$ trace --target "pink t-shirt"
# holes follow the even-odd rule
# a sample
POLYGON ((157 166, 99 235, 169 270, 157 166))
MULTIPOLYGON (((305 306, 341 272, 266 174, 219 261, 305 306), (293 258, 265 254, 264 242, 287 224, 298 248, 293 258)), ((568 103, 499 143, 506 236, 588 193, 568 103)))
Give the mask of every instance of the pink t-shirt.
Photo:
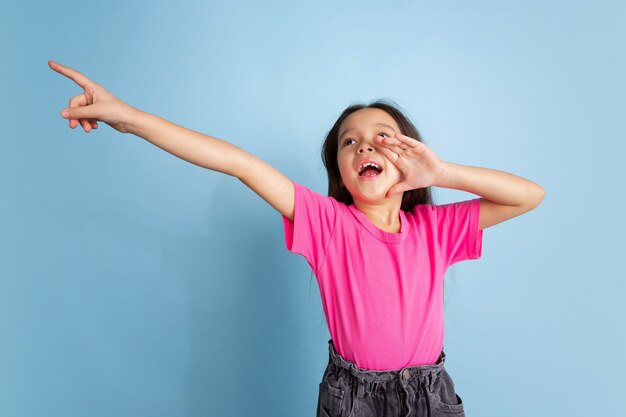
POLYGON ((482 232, 479 228, 479 198, 443 205, 416 205, 412 212, 400 210, 401 229, 399 233, 390 233, 378 228, 353 204, 347 206, 331 197, 321 195, 293 181, 295 191, 295 210, 293 222, 283 216, 284 231, 287 250, 304 256, 316 275, 329 332, 338 353, 361 368, 373 370, 396 370, 404 367, 435 363, 444 345, 443 286, 444 275, 448 266, 460 261, 480 258, 482 249, 482 232))

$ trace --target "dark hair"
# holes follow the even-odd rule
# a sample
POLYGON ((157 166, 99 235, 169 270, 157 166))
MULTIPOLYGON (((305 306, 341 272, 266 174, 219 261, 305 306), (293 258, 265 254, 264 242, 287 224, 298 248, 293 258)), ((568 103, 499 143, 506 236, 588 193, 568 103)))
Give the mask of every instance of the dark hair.
MULTIPOLYGON (((388 100, 379 99, 368 104, 359 103, 351 105, 344 110, 328 133, 322 146, 321 156, 328 175, 328 195, 347 205, 353 204, 353 198, 342 182, 337 161, 338 143, 338 136, 340 127, 344 120, 351 114, 359 110, 366 108, 376 108, 384 111, 394 118, 401 130, 401 133, 417 140, 423 142, 420 134, 412 123, 399 108, 397 104, 393 104, 388 100)), ((404 191, 401 206, 401 210, 406 211, 411 211, 417 204, 433 204, 431 189, 430 187, 404 191)))

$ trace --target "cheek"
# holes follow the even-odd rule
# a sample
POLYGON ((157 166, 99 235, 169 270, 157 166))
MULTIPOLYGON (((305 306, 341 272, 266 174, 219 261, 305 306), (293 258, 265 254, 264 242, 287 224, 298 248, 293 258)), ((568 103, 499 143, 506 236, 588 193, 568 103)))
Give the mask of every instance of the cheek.
POLYGON ((344 179, 348 179, 346 177, 347 174, 344 170, 343 172, 340 168, 340 178, 341 182, 345 184, 345 183, 344 179))
POLYGON ((350 171, 349 170, 351 167, 349 163, 349 162, 342 160, 338 160, 338 165, 340 173, 341 175, 346 174, 350 171))

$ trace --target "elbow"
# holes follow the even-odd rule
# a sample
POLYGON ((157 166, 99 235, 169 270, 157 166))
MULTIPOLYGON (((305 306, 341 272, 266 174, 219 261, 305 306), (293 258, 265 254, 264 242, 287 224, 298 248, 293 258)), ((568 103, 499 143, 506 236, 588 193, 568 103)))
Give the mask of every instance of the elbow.
POLYGON ((531 195, 529 199, 532 203, 531 204, 534 208, 540 205, 543 200, 545 196, 545 192, 544 188, 537 184, 535 184, 530 194, 531 195))

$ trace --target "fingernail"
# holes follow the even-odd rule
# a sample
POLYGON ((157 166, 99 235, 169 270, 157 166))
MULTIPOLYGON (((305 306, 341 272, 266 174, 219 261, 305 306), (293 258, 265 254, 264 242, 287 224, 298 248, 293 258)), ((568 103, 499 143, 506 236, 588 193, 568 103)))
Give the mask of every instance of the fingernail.
POLYGON ((67 118, 69 114, 68 110, 67 109, 63 109, 61 113, 61 115, 63 118, 67 118))

